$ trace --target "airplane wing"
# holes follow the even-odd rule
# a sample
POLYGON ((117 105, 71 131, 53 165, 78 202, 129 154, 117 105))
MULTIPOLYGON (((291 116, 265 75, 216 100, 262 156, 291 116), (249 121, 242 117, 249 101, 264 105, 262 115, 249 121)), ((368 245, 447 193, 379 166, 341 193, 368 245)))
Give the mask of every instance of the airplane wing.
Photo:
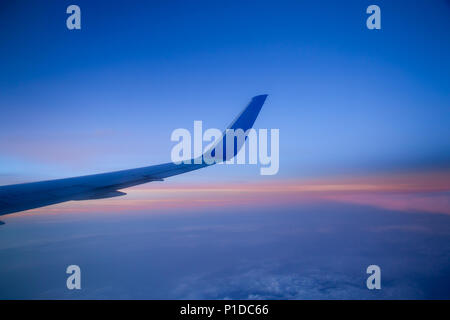
MULTIPOLYGON (((203 162, 200 164, 182 164, 169 163, 113 172, 61 179, 3 186, 0 186, 0 215, 8 214, 41 207, 73 200, 84 200, 108 198, 125 195, 126 193, 118 191, 129 187, 154 181, 161 181, 166 178, 202 168, 211 165, 203 162)), ((237 117, 228 128, 234 130, 241 129, 245 132, 252 127, 266 99, 267 95, 260 95, 252 98, 249 104, 237 117)), ((242 145, 234 148, 234 157, 242 146, 242 145)), ((224 133, 221 138, 225 149, 224 133)), ((223 160, 229 160, 226 154, 222 153, 225 155, 223 160)))

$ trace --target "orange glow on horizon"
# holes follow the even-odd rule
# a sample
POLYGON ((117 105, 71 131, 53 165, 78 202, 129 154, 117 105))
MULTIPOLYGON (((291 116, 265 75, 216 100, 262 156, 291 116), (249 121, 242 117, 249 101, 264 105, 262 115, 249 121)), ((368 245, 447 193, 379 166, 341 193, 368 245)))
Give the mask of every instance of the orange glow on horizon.
POLYGON ((251 206, 256 208, 285 205, 299 205, 308 203, 328 201, 370 206, 393 210, 438 213, 450 214, 450 172, 424 172, 411 174, 396 174, 342 178, 327 178, 303 180, 266 181, 261 183, 254 182, 250 183, 203 183, 183 184, 169 181, 148 184, 126 189, 127 196, 102 200, 74 201, 29 211, 24 214, 32 212, 46 214, 116 212, 156 212, 162 210, 175 210, 179 212, 184 209, 251 206))

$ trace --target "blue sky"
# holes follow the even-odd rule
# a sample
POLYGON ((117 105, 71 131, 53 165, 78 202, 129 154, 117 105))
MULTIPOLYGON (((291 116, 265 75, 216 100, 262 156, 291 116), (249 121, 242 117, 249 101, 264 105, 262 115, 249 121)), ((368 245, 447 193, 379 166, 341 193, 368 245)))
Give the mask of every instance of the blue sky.
MULTIPOLYGON (((203 120, 207 127, 224 128, 253 95, 267 92, 270 96, 256 124, 260 128, 279 128, 281 134, 280 177, 299 177, 329 174, 446 167, 449 159, 450 86, 449 81, 449 5, 446 1, 418 2, 413 6, 407 1, 379 2, 382 12, 382 29, 371 31, 365 27, 367 1, 330 2, 210 1, 167 1, 127 4, 121 3, 78 1, 82 14, 82 30, 69 32, 65 26, 67 3, 59 1, 5 3, 1 9, 2 37, 0 86, 1 132, 0 170, 5 184, 13 180, 25 181, 128 168, 167 161, 173 144, 169 134, 176 128, 192 128, 193 120, 203 120)), ((220 175, 251 178, 258 170, 234 168, 220 175)))
POLYGON ((128 196, 113 199, 67 203, 2 217, 0 236, 0 298, 202 298, 369 299, 450 298, 449 286, 450 188, 450 3, 446 1, 210 1, 4 1, 0 3, 0 185, 110 171, 168 162, 173 144, 169 139, 174 128, 192 128, 194 120, 203 120, 204 127, 225 128, 255 94, 270 94, 254 127, 280 129, 280 172, 274 176, 260 176, 258 166, 216 166, 127 190, 128 196), (83 271, 83 291, 77 292, 65 290, 66 266, 77 263, 83 271), (381 292, 367 291, 365 268, 372 263, 380 265, 383 277, 381 292), (69 31, 66 27, 66 7, 72 3, 81 6, 82 30, 69 31), (381 6, 382 30, 367 30, 365 8, 373 3, 381 6))

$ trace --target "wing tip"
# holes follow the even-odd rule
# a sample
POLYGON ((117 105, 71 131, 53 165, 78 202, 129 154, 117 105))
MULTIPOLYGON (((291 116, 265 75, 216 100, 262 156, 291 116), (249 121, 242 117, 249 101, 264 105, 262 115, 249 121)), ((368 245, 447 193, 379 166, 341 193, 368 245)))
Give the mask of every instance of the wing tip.
POLYGON ((268 96, 268 94, 260 94, 262 95, 257 95, 252 98, 252 100, 260 100, 261 102, 265 102, 265 101, 268 96))

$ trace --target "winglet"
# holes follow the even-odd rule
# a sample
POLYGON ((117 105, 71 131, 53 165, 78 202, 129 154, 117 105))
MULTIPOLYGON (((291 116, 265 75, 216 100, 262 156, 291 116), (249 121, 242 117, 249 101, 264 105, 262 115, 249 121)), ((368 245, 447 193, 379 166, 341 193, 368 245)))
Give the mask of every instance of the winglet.
POLYGON ((247 106, 236 118, 230 125, 227 129, 232 129, 234 130, 241 129, 245 132, 252 127, 268 95, 264 94, 265 95, 260 95, 253 97, 249 104, 247 106))
MULTIPOLYGON (((223 148, 222 157, 222 161, 227 161, 236 156, 239 151, 244 144, 242 142, 239 146, 236 136, 234 139, 234 151, 232 155, 227 155, 226 150, 226 135, 229 130, 235 130, 241 129, 245 132, 253 127, 255 121, 268 95, 264 94, 253 97, 250 102, 228 127, 217 144, 208 151, 203 154, 203 159, 207 158, 210 151, 211 156, 215 158, 215 152, 218 145, 222 144, 223 148)), ((247 134, 244 138, 247 139, 247 134)))

